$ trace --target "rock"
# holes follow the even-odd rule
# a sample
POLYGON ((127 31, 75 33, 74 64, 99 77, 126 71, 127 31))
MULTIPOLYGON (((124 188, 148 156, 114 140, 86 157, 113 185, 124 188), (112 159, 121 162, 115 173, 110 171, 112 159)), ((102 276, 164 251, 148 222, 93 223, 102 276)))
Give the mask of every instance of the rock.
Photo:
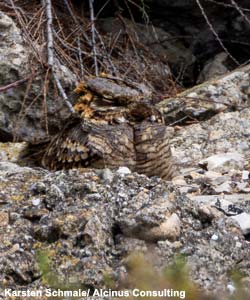
POLYGON ((172 179, 172 183, 175 185, 180 186, 185 185, 183 186, 187 185, 187 182, 185 180, 183 176, 177 176, 172 179))
POLYGON ((106 168, 102 171, 101 176, 102 178, 105 183, 110 184, 112 183, 114 176, 113 178, 113 174, 111 170, 106 168))
POLYGON ((17 162, 19 158, 20 153, 24 150, 27 144, 24 142, 22 143, 0 143, 0 161, 4 161, 17 162))
MULTIPOLYGON (((29 62, 34 61, 34 49, 30 49, 25 42, 22 37, 21 31, 17 27, 13 20, 0 11, 0 31, 1 35, 0 48, 0 86, 5 86, 21 79, 28 78, 25 82, 0 93, 0 142, 12 141, 14 139, 21 141, 33 141, 38 139, 47 137, 44 119, 44 102, 43 95, 39 92, 43 89, 44 81, 44 76, 37 73, 31 74, 29 62), (29 89, 27 89, 28 79, 33 79, 30 83, 29 89), (32 77, 27 78, 27 74, 32 77), (37 96, 36 101, 33 98, 37 96)), ((50 89, 47 96, 47 113, 49 129, 51 134, 55 133, 63 126, 63 122, 69 114, 68 110, 64 102, 54 97, 54 92, 50 89), (54 119, 55 113, 57 117, 54 119)), ((64 88, 70 88, 72 91, 76 78, 65 66, 60 67, 56 66, 56 70, 58 70, 58 75, 64 88)), ((40 53, 40 46, 33 42, 33 47, 40 53)))
POLYGON ((244 158, 241 154, 237 153, 221 153, 219 154, 213 155, 199 162, 199 165, 202 166, 208 170, 210 170, 217 171, 222 173, 229 169, 242 169, 244 166, 244 158))
POLYGON ((226 61, 228 57, 228 54, 224 52, 222 52, 218 54, 210 60, 206 62, 204 67, 200 73, 198 78, 197 83, 201 83, 210 79, 212 79, 216 77, 217 76, 222 75, 228 72, 229 70, 226 65, 226 61))
POLYGON ((181 230, 181 222, 177 214, 173 213, 169 218, 157 227, 155 227, 145 232, 145 236, 143 239, 147 240, 152 241, 166 240, 175 241, 179 238, 181 230))
POLYGON ((32 204, 35 206, 39 206, 41 202, 42 201, 38 198, 34 198, 33 200, 32 198, 32 204))
MULTIPOLYGON (((8 210, 10 214, 9 223, 5 222, 5 231, 0 233, 1 246, 0 253, 0 282, 5 281, 5 286, 20 289, 24 284, 28 289, 36 289, 43 286, 35 256, 37 249, 46 249, 45 254, 51 258, 51 263, 56 275, 65 283, 69 277, 75 279, 76 284, 88 284, 100 288, 105 288, 103 271, 107 271, 117 284, 118 274, 125 269, 122 276, 126 278, 128 271, 124 260, 132 249, 147 254, 157 255, 157 259, 150 259, 157 269, 164 268, 175 261, 177 253, 185 253, 192 278, 200 287, 205 287, 207 291, 225 291, 229 279, 229 271, 241 262, 240 268, 245 274, 249 274, 249 246, 236 222, 228 216, 240 213, 239 203, 220 204, 215 205, 218 199, 214 196, 203 204, 194 198, 190 199, 183 195, 170 183, 156 177, 148 178, 144 175, 130 173, 122 176, 111 170, 112 184, 105 183, 101 170, 77 170, 50 172, 18 166, 12 163, 2 162, 16 168, 18 172, 0 172, 1 197, 1 206, 4 212, 8 210), (7 254, 14 244, 20 245, 19 250, 15 250, 11 255, 11 265, 7 254), (217 241, 212 235, 218 236, 217 241)), ((247 202, 247 198, 238 197, 240 203, 247 202)), ((187 184, 191 177, 185 177, 187 184)))
POLYGON ((246 180, 250 179, 249 174, 250 176, 250 172, 245 170, 243 170, 242 173, 242 180, 246 180))
MULTIPOLYGON (((206 120, 212 118, 210 117, 221 112, 228 112, 237 108, 241 109, 243 108, 247 108, 249 104, 249 99, 248 90, 244 87, 248 85, 249 77, 249 71, 250 65, 241 68, 222 77, 212 80, 210 80, 202 84, 186 90, 182 93, 178 94, 176 98, 169 98, 158 103, 157 106, 163 113, 167 124, 178 123, 182 120, 191 120, 194 118, 200 120, 206 120)), ((219 138, 219 132, 212 133, 213 138, 219 138)), ((225 127, 223 131, 224 133, 225 127)))
POLYGON ((235 216, 232 216, 231 218, 237 221, 240 226, 241 229, 244 235, 246 235, 250 233, 250 214, 244 212, 235 216))
POLYGON ((237 182, 236 185, 238 192, 249 193, 250 191, 250 186, 248 182, 237 182))
POLYGON ((123 175, 131 174, 131 172, 129 168, 125 167, 119 167, 117 171, 118 174, 123 175))
MULTIPOLYGON (((20 31, 12 20, 6 15, 2 12, 0 12, 0 28, 1 32, 0 63, 1 68, 0 85, 4 83, 9 81, 9 83, 17 79, 14 74, 18 73, 24 75, 25 73, 25 69, 28 64, 28 57, 29 53, 28 49, 24 46, 20 31), (12 69, 12 72, 6 72, 12 69)), ((9 103, 9 106, 13 108, 13 103, 9 103)))
POLYGON ((213 188, 216 193, 231 193, 232 191, 232 190, 231 186, 229 182, 225 182, 213 188))
POLYGON ((8 226, 10 220, 9 219, 9 214, 6 212, 1 211, 0 214, 0 228, 4 228, 4 227, 8 226))
POLYGON ((250 109, 246 108, 239 112, 235 112, 221 113, 213 117, 208 121, 184 127, 175 133, 174 137, 170 140, 174 156, 181 167, 190 168, 197 166, 198 161, 202 160, 214 155, 220 155, 220 153, 236 153, 235 159, 239 160, 239 167, 236 161, 237 170, 242 170, 242 162, 244 165, 243 169, 247 170, 246 166, 249 148, 250 138, 248 134, 250 126, 250 109), (211 132, 219 130, 221 132, 220 136, 215 139, 211 136, 211 132), (242 154, 243 158, 240 157, 242 154))
POLYGON ((211 240, 216 241, 219 239, 218 235, 214 234, 213 234, 211 238, 211 240))
POLYGON ((33 169, 26 167, 21 167, 18 165, 14 163, 9 162, 5 161, 7 162, 0 162, 0 174, 4 175, 9 174, 9 175, 17 173, 33 173, 33 169))
POLYGON ((211 183, 215 185, 216 184, 221 184, 225 182, 225 181, 229 181, 230 180, 230 176, 226 175, 223 175, 220 173, 212 171, 207 171, 206 173, 205 171, 204 178, 208 179, 211 183))
POLYGON ((222 213, 220 212, 215 208, 208 204, 203 204, 199 205, 198 211, 200 219, 206 221, 210 221, 214 219, 214 218, 218 218, 222 216, 222 213))

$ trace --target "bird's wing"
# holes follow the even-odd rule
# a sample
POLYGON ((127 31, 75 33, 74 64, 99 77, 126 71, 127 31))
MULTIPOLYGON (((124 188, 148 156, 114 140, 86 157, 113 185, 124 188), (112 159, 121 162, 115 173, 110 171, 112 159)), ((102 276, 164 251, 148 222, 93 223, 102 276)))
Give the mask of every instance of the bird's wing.
POLYGON ((115 124, 111 125, 95 122, 85 121, 79 120, 78 124, 70 124, 65 126, 61 133, 54 137, 47 149, 42 162, 43 166, 53 170, 64 168, 80 167, 78 166, 86 167, 88 166, 101 168, 102 167, 115 167, 123 165, 125 166, 132 167, 135 163, 135 159, 133 137, 133 129, 127 124, 115 124))

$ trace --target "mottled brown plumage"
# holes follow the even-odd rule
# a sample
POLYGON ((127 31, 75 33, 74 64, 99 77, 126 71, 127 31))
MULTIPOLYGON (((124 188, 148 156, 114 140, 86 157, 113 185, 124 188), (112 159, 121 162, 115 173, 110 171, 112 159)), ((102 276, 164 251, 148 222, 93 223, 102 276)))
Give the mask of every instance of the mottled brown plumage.
MULTIPOLYGON (((47 168, 54 170, 65 168, 66 169, 76 167, 116 168, 120 166, 126 166, 133 171, 151 176, 156 175, 169 180, 173 173, 173 167, 167 127, 165 126, 160 112, 154 107, 138 97, 134 100, 123 98, 122 104, 114 98, 108 97, 109 98, 102 97, 95 91, 86 88, 87 84, 83 84, 77 91, 79 95, 83 92, 75 105, 75 109, 78 113, 78 116, 72 117, 66 124, 62 131, 53 138, 48 146, 42 159, 42 165, 47 168)), ((118 92, 122 95, 122 89, 118 92)), ((126 95, 129 93, 126 88, 126 95)))

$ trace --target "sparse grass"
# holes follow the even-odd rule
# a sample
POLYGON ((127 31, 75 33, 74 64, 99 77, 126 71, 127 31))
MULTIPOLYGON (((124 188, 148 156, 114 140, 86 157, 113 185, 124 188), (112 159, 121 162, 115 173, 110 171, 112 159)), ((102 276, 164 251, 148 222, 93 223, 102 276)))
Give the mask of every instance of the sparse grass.
MULTIPOLYGON (((165 268, 161 271, 154 268, 151 262, 147 260, 144 254, 135 252, 130 255, 124 260, 127 270, 127 277, 119 282, 115 282, 111 275, 104 273, 103 277, 103 281, 106 289, 117 290, 131 290, 131 295, 128 299, 146 299, 150 300, 163 299, 176 299, 199 300, 249 300, 250 292, 249 288, 247 288, 247 284, 242 281, 243 276, 244 275, 237 271, 233 271, 231 275, 232 281, 236 289, 235 293, 231 296, 226 295, 218 297, 217 295, 207 293, 196 286, 192 281, 188 273, 188 269, 185 257, 180 255, 177 255, 173 263, 165 268), (162 291, 165 289, 169 291, 168 297, 145 296, 135 297, 132 292, 135 289, 142 291, 162 291)), ((68 290, 72 290, 83 289, 82 284, 78 283, 71 284, 62 280, 56 271, 52 269, 52 264, 46 253, 38 250, 37 255, 37 262, 41 272, 42 280, 43 284, 55 289, 68 290)))

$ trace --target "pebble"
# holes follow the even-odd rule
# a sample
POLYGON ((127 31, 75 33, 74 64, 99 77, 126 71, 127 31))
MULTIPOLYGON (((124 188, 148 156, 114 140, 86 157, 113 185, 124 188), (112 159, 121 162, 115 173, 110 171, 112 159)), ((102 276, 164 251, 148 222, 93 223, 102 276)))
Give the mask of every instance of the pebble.
POLYGON ((34 198, 33 200, 32 198, 32 204, 35 206, 39 206, 41 202, 42 201, 38 198, 34 198))
POLYGON ((129 168, 125 167, 119 167, 119 169, 117 171, 118 174, 123 175, 131 174, 131 172, 129 168))
POLYGON ((216 186, 218 187, 214 187, 215 192, 217 193, 221 193, 225 192, 228 193, 232 192, 232 189, 229 183, 230 182, 224 182, 226 183, 221 183, 223 184, 216 186))
POLYGON ((9 223, 9 214, 6 212, 2 212, 4 211, 0 212, 0 227, 4 227, 8 225, 9 223))
POLYGON ((177 214, 173 213, 171 216, 158 227, 154 227, 146 233, 145 232, 146 240, 156 241, 161 240, 165 240, 167 239, 172 241, 176 241, 180 235, 181 231, 181 222, 177 214))
POLYGON ((114 178, 114 176, 111 170, 107 168, 103 170, 101 174, 101 177, 104 182, 109 184, 112 183, 112 182, 114 178))
POLYGON ((244 156, 236 152, 234 153, 222 153, 213 155, 207 158, 200 161, 199 165, 204 167, 208 170, 218 171, 221 172, 225 172, 231 167, 237 167, 237 169, 242 169, 244 165, 244 156))
POLYGON ((248 180, 249 178, 250 172, 245 170, 243 170, 242 173, 242 180, 248 180))
POLYGON ((250 214, 244 212, 235 216, 232 216, 231 218, 237 221, 240 226, 241 229, 243 234, 246 235, 250 233, 250 214))
POLYGON ((232 284, 228 284, 227 287, 227 289, 231 295, 234 294, 234 293, 236 290, 235 286, 232 284))
POLYGON ((216 241, 219 239, 218 235, 214 234, 213 234, 211 238, 211 240, 216 241))

